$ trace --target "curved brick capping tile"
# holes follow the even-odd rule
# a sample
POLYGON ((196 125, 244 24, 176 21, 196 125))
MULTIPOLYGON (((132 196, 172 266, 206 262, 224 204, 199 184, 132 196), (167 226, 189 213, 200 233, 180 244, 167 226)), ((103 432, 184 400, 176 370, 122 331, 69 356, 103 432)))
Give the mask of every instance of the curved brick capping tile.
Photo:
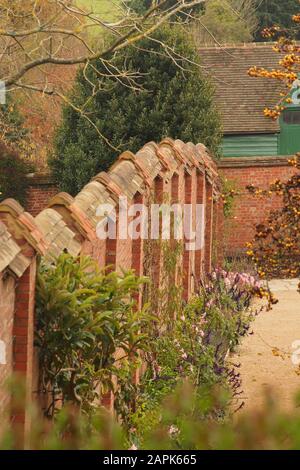
POLYGON ((16 242, 11 234, 7 229, 6 225, 0 222, 0 273, 2 273, 6 270, 9 270, 14 276, 21 277, 24 272, 30 264, 30 260, 24 256, 21 252, 21 248, 16 242))
MULTIPOLYGON (((200 204, 205 204, 205 247, 196 252, 184 252, 181 262, 184 268, 184 295, 187 299, 194 290, 194 279, 202 275, 205 270, 210 270, 213 237, 222 226, 221 213, 220 183, 215 163, 205 147, 200 144, 184 143, 179 140, 174 141, 168 138, 157 144, 150 142, 135 154, 125 151, 107 173, 102 172, 94 177, 75 198, 66 193, 58 193, 51 200, 47 208, 34 217, 27 212, 14 200, 8 199, 0 203, 0 341, 5 350, 5 364, 0 363, 0 412, 8 407, 9 399, 2 387, 5 380, 13 371, 20 371, 25 375, 29 399, 35 386, 38 373, 34 368, 33 338, 34 318, 34 303, 37 254, 53 260, 66 250, 74 256, 82 253, 89 254, 97 260, 100 266, 111 265, 116 268, 135 269, 138 275, 143 274, 144 249, 144 240, 124 240, 119 237, 115 240, 98 240, 95 230, 100 219, 97 215, 97 209, 100 204, 109 204, 116 208, 120 196, 127 196, 128 203, 147 204, 154 200, 162 202, 164 195, 168 196, 170 202, 200 204)), ((159 283, 161 255, 158 251, 153 271, 154 281, 159 283)), ((16 415, 12 418, 26 427, 30 425, 28 416, 16 415)))
POLYGON ((50 259, 55 259, 66 249, 71 255, 75 256, 79 254, 81 249, 81 245, 77 239, 76 241, 76 234, 66 226, 62 216, 55 210, 50 208, 42 211, 35 219, 36 224, 39 228, 44 237, 47 248, 45 256, 50 259))

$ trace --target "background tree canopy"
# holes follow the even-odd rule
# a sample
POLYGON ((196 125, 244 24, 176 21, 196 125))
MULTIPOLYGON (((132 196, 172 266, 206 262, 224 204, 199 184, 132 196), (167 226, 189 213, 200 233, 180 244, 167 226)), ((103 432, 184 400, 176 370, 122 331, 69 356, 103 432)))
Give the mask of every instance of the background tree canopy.
POLYGON ((139 72, 139 76, 136 80, 142 88, 136 87, 131 80, 112 77, 108 75, 103 62, 95 62, 85 72, 81 70, 78 75, 71 99, 79 108, 83 107, 90 118, 107 140, 109 144, 101 137, 94 126, 71 106, 66 106, 63 113, 63 122, 57 132, 54 153, 50 159, 52 170, 61 190, 75 194, 97 173, 108 168, 121 152, 128 149, 135 153, 148 141, 158 141, 167 136, 185 141, 201 142, 208 146, 213 153, 217 155, 221 137, 221 128, 220 119, 213 103, 213 87, 208 79, 202 74, 201 69, 195 62, 199 61, 198 53, 185 35, 174 27, 167 27, 154 34, 153 39, 142 40, 138 47, 128 48, 124 54, 116 56, 113 63, 118 69, 139 72))
MULTIPOLYGON (((130 1, 126 3, 131 9, 135 11, 139 14, 143 14, 148 11, 151 7, 158 3, 160 3, 154 0, 128 0, 130 1)), ((200 12, 204 10, 204 5, 195 5, 189 12, 188 10, 183 13, 181 12, 178 16, 184 19, 187 18, 187 14, 190 13, 194 14, 200 12)), ((179 1, 177 0, 168 0, 164 2, 161 0, 159 2, 163 4, 162 5, 161 9, 166 10, 175 5, 179 1)))
POLYGON ((14 198, 24 205, 26 198, 26 192, 28 184, 28 179, 26 175, 34 170, 35 166, 31 158, 32 146, 29 133, 24 124, 24 119, 11 95, 7 94, 6 104, 0 106, 0 133, 1 137, 0 144, 0 201, 9 198, 14 198))
POLYGON ((283 28, 291 29, 295 27, 295 24, 292 19, 292 16, 298 13, 300 9, 299 0, 257 0, 257 13, 259 24, 257 32, 255 37, 255 41, 266 41, 266 39, 262 37, 261 32, 263 29, 275 25, 281 26, 283 28))
POLYGON ((28 185, 28 178, 25 176, 33 169, 28 163, 21 159, 19 155, 12 148, 7 146, 2 142, 0 142, 0 202, 7 198, 13 198, 22 204, 24 204, 26 199, 26 193, 28 185))
POLYGON ((203 13, 199 19, 199 21, 195 20, 192 25, 195 40, 197 44, 205 44, 251 42, 258 25, 256 10, 256 0, 229 0, 225 2, 222 0, 207 0, 203 13))

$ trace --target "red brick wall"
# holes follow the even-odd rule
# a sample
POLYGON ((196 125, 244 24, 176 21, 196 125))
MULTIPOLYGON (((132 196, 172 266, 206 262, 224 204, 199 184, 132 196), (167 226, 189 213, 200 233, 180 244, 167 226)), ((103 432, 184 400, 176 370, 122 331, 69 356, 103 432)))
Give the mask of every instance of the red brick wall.
POLYGON ((235 198, 233 215, 226 221, 224 231, 226 252, 230 255, 244 252, 246 243, 252 241, 255 230, 255 226, 265 220, 270 210, 278 209, 281 205, 281 201, 279 197, 267 198, 258 198, 250 195, 245 188, 249 185, 259 186, 263 189, 268 188, 270 183, 274 182, 276 179, 287 180, 295 171, 292 167, 288 165, 288 158, 282 157, 265 157, 247 158, 226 158, 219 164, 220 174, 229 180, 235 182, 235 187, 239 190, 240 194, 235 198))
POLYGON ((0 273, 0 341, 3 342, 0 347, 5 353, 5 361, 1 361, 1 355, 0 358, 0 411, 7 410, 9 403, 9 397, 6 392, 5 385, 6 380, 9 378, 13 370, 13 326, 14 314, 15 292, 15 280, 10 276, 4 276, 0 273), (6 364, 1 363, 6 361, 6 364))
MULTIPOLYGON (((36 274, 36 259, 33 257, 32 262, 18 282, 16 290, 14 324, 13 329, 14 341, 13 354, 14 364, 13 371, 24 374, 26 390, 26 401, 30 402, 32 398, 34 377, 33 376, 34 349, 33 345, 34 341, 34 314, 35 296, 36 274)), ((30 427, 29 414, 26 415, 17 413, 13 417, 13 421, 25 424, 24 432, 26 431, 26 427, 30 427)))
MULTIPOLYGON (((0 365, 0 387, 8 376, 15 371, 23 374, 26 381, 26 399, 31 398, 35 378, 33 345, 34 325, 34 311, 37 253, 44 254, 49 247, 47 236, 44 232, 45 228, 38 225, 35 220, 22 212, 14 201, 8 201, 2 207, 1 220, 5 223, 10 236, 21 249, 23 259, 21 264, 25 271, 15 271, 16 281, 11 276, 12 262, 8 260, 3 273, 0 272, 0 340, 5 342, 7 353, 7 364, 0 365), (29 264, 23 264, 25 258, 29 264)), ((214 237, 212 232, 214 228, 213 220, 215 207, 219 204, 212 202, 213 193, 210 179, 214 179, 215 189, 214 196, 218 196, 218 180, 214 165, 208 162, 208 156, 202 156, 207 159, 206 165, 202 165, 191 155, 181 155, 178 149, 169 161, 161 151, 155 155, 162 161, 153 181, 145 170, 139 167, 141 183, 133 197, 133 203, 145 203, 151 215, 150 203, 165 203, 194 204, 202 202, 207 205, 205 246, 198 255, 191 251, 185 251, 177 263, 183 268, 183 279, 184 295, 186 299, 194 292, 195 277, 202 275, 204 267, 209 271, 211 264, 211 242, 214 237)), ((71 231, 81 245, 81 252, 92 256, 102 267, 109 264, 116 268, 133 269, 141 275, 150 273, 155 285, 161 286, 163 282, 161 265, 163 252, 160 242, 157 246, 157 251, 151 260, 151 266, 145 267, 146 255, 145 243, 140 240, 98 240, 94 231, 93 225, 74 202, 69 205, 69 198, 63 193, 59 199, 53 202, 52 209, 60 213, 64 222, 62 230, 71 231)), ((35 176, 30 181, 26 210, 34 216, 48 206, 49 200, 59 192, 48 176, 35 176)), ((29 425, 28 416, 16 409, 11 412, 14 423, 19 425, 22 436, 29 425)), ((108 182, 104 179, 102 184, 107 185, 106 189, 113 199, 126 191, 115 183, 107 176, 108 182)), ((0 389, 0 410, 8 407, 9 397, 0 389)), ((179 278, 181 283, 182 277, 174 273, 174 283, 179 278)), ((138 299, 141 307, 142 299, 141 292, 138 299)), ((160 235, 163 228, 160 220, 160 235)), ((195 216, 192 223, 195 229, 195 216)))
POLYGON ((58 189, 51 177, 48 175, 37 175, 30 179, 30 183, 27 191, 26 202, 26 210, 34 216, 38 215, 42 210, 46 208, 50 200, 58 193, 58 189))
MULTIPOLYGON (((34 308, 36 265, 35 255, 33 256, 31 265, 27 269, 20 279, 16 280, 8 273, 0 273, 0 341, 2 342, 0 348, 5 348, 5 361, 0 361, 0 417, 2 412, 8 414, 11 412, 10 401, 10 397, 6 390, 5 383, 12 373, 16 372, 24 376, 26 388, 26 400, 32 399, 33 382, 34 378, 33 361, 34 353, 33 348, 34 308)), ((30 425, 29 420, 29 415, 21 414, 17 411, 13 411, 13 422, 21 424, 22 433, 30 425)), ((3 354, 1 354, 0 359, 3 359, 3 354)))

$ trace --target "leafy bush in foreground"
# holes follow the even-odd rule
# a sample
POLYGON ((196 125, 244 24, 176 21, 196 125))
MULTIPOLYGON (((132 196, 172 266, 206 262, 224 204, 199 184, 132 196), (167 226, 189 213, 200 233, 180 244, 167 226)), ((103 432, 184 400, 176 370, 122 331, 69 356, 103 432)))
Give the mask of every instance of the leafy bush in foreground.
MULTIPOLYGON (((135 445, 142 446, 146 435, 158 426, 161 420, 161 404, 165 397, 181 384, 188 380, 195 388, 195 394, 202 393, 203 387, 221 386, 228 391, 230 398, 240 396, 240 376, 237 371, 238 365, 232 364, 226 360, 227 352, 234 349, 239 343, 242 337, 249 333, 252 320, 264 307, 252 308, 252 301, 255 295, 261 295, 263 288, 260 282, 251 275, 235 273, 228 273, 222 270, 217 270, 212 273, 196 295, 191 300, 172 324, 162 329, 155 329, 148 335, 153 338, 151 348, 144 356, 148 366, 142 381, 139 393, 137 397, 137 411, 127 419, 129 438, 135 445)), ((217 420, 224 419, 228 410, 227 404, 210 411, 210 416, 217 420)))
POLYGON ((120 275, 114 272, 107 273, 99 269, 96 263, 88 257, 74 258, 67 254, 62 254, 55 264, 43 263, 39 266, 36 297, 36 316, 37 320, 35 342, 39 352, 40 387, 39 392, 44 399, 44 412, 47 417, 52 417, 63 404, 70 403, 88 413, 98 406, 101 395, 115 387, 111 376, 120 376, 130 384, 133 372, 139 365, 138 349, 146 349, 147 338, 143 332, 148 317, 145 311, 139 312, 136 307, 134 295, 145 280, 137 277, 131 272, 120 275))
MULTIPOLYGON (((295 410, 292 414, 279 411, 279 405, 270 392, 265 395, 264 407, 251 414, 247 413, 236 415, 234 421, 231 414, 224 420, 215 419, 216 410, 223 409, 228 405, 228 393, 219 387, 209 388, 202 387, 200 394, 195 389, 188 381, 179 386, 163 400, 160 406, 160 420, 157 426, 145 432, 143 445, 138 448, 152 450, 300 450, 300 429, 299 396, 295 402, 295 410)), ((36 411, 32 411, 34 426, 31 431, 26 437, 27 449, 40 450, 116 450, 137 449, 135 445, 129 447, 123 431, 120 425, 114 421, 113 416, 102 409, 96 410, 91 417, 78 413, 78 409, 65 407, 57 413, 56 421, 49 423, 42 420, 36 411)), ((0 438, 0 449, 13 449, 18 448, 18 437, 15 427, 8 426, 0 438)))
MULTIPOLYGON (((261 293, 262 285, 253 276, 217 270, 210 275, 194 297, 181 311, 175 320, 164 324, 144 313, 137 312, 133 298, 141 282, 130 273, 120 276, 115 273, 102 273, 89 258, 74 258, 64 253, 53 266, 43 263, 39 271, 37 295, 37 344, 40 350, 41 390, 46 395, 44 415, 55 418, 45 422, 35 413, 35 426, 27 440, 29 448, 46 449, 72 449, 157 448, 191 449, 235 446, 235 436, 229 441, 215 440, 215 433, 235 433, 230 422, 230 411, 233 407, 233 398, 240 400, 240 379, 236 364, 231 364, 226 358, 227 352, 235 348, 241 338, 249 332, 251 321, 260 310, 252 309, 253 296, 261 293), (119 424, 115 424, 100 406, 101 392, 110 388, 115 390, 115 408, 119 424), (132 375, 140 363, 140 356, 148 366, 140 384, 133 385, 132 375), (116 353, 122 350, 121 363, 116 353), (114 386, 113 375, 118 385, 114 386)), ((13 430, 8 429, 1 446, 11 448, 18 447, 18 439, 13 430)))

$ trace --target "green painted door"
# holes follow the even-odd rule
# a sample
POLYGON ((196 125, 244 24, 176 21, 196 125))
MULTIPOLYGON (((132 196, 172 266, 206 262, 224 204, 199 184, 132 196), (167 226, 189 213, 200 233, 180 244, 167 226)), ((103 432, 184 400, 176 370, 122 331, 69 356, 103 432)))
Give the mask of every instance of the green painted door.
POLYGON ((259 156, 274 156, 278 155, 278 134, 257 134, 255 135, 244 135, 240 136, 224 135, 222 143, 222 153, 223 157, 236 157, 259 156))
POLYGON ((297 152, 300 152, 300 108, 288 108, 284 110, 280 118, 280 126, 281 128, 279 150, 280 148, 280 155, 293 155, 297 152))

